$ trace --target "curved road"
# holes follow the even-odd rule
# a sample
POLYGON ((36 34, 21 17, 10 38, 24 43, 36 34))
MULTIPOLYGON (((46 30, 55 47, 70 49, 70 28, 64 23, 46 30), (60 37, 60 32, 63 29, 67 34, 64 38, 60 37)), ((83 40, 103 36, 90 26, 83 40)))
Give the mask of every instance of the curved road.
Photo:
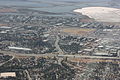
POLYGON ((0 67, 1 66, 7 63, 8 62, 13 60, 14 58, 14 56, 12 56, 12 58, 7 61, 6 61, 2 63, 0 63, 0 67))
POLYGON ((60 47, 59 45, 59 41, 60 39, 58 35, 57 34, 56 39, 55 46, 58 51, 58 53, 64 54, 63 53, 63 52, 60 47))

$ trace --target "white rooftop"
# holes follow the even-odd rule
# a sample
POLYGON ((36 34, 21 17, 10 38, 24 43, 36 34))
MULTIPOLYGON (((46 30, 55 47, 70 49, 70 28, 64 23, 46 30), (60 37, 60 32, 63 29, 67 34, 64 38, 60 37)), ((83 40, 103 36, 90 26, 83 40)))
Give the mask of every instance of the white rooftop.
POLYGON ((16 47, 12 47, 10 46, 7 48, 12 49, 21 50, 25 50, 29 51, 33 49, 28 48, 16 47))

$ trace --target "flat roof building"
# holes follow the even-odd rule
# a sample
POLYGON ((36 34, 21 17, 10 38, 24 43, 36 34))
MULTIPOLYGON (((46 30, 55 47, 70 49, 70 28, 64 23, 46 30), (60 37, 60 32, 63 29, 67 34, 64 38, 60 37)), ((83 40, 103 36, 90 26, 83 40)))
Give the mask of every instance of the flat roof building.
POLYGON ((0 78, 4 78, 11 77, 16 77, 16 73, 14 72, 3 72, 5 73, 0 73, 0 78))

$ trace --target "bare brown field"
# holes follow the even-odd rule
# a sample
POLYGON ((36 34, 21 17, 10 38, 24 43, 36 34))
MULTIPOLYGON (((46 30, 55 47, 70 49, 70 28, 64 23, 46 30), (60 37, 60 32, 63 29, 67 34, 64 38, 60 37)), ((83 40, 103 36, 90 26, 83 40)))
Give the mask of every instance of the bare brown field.
POLYGON ((17 10, 16 9, 4 8, 2 9, 0 9, 0 13, 4 13, 13 12, 17 12, 17 10))
POLYGON ((19 59, 22 58, 30 58, 27 56, 16 56, 14 57, 19 59))
POLYGON ((0 26, 9 26, 6 24, 0 24, 0 26))
POLYGON ((81 28, 65 28, 67 29, 63 29, 62 31, 68 33, 80 35, 86 35, 90 33, 95 31, 95 29, 91 29, 83 28, 85 29, 81 28))

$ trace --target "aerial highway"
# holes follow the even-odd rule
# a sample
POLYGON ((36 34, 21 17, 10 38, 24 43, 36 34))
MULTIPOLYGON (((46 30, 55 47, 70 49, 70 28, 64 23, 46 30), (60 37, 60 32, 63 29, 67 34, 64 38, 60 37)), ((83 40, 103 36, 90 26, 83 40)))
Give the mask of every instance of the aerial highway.
POLYGON ((102 56, 93 56, 79 55, 74 55, 62 54, 58 53, 60 54, 55 53, 57 54, 53 53, 55 54, 50 53, 44 54, 31 54, 33 53, 29 54, 17 53, 9 51, 1 51, 0 49, 0 53, 4 53, 3 54, 12 56, 16 57, 19 56, 17 57, 21 56, 32 57, 32 56, 37 57, 54 57, 55 56, 59 58, 65 58, 63 57, 72 58, 85 58, 98 59, 115 59, 116 61, 116 59, 120 60, 120 58, 118 57, 108 57, 104 56, 106 57, 102 56))

